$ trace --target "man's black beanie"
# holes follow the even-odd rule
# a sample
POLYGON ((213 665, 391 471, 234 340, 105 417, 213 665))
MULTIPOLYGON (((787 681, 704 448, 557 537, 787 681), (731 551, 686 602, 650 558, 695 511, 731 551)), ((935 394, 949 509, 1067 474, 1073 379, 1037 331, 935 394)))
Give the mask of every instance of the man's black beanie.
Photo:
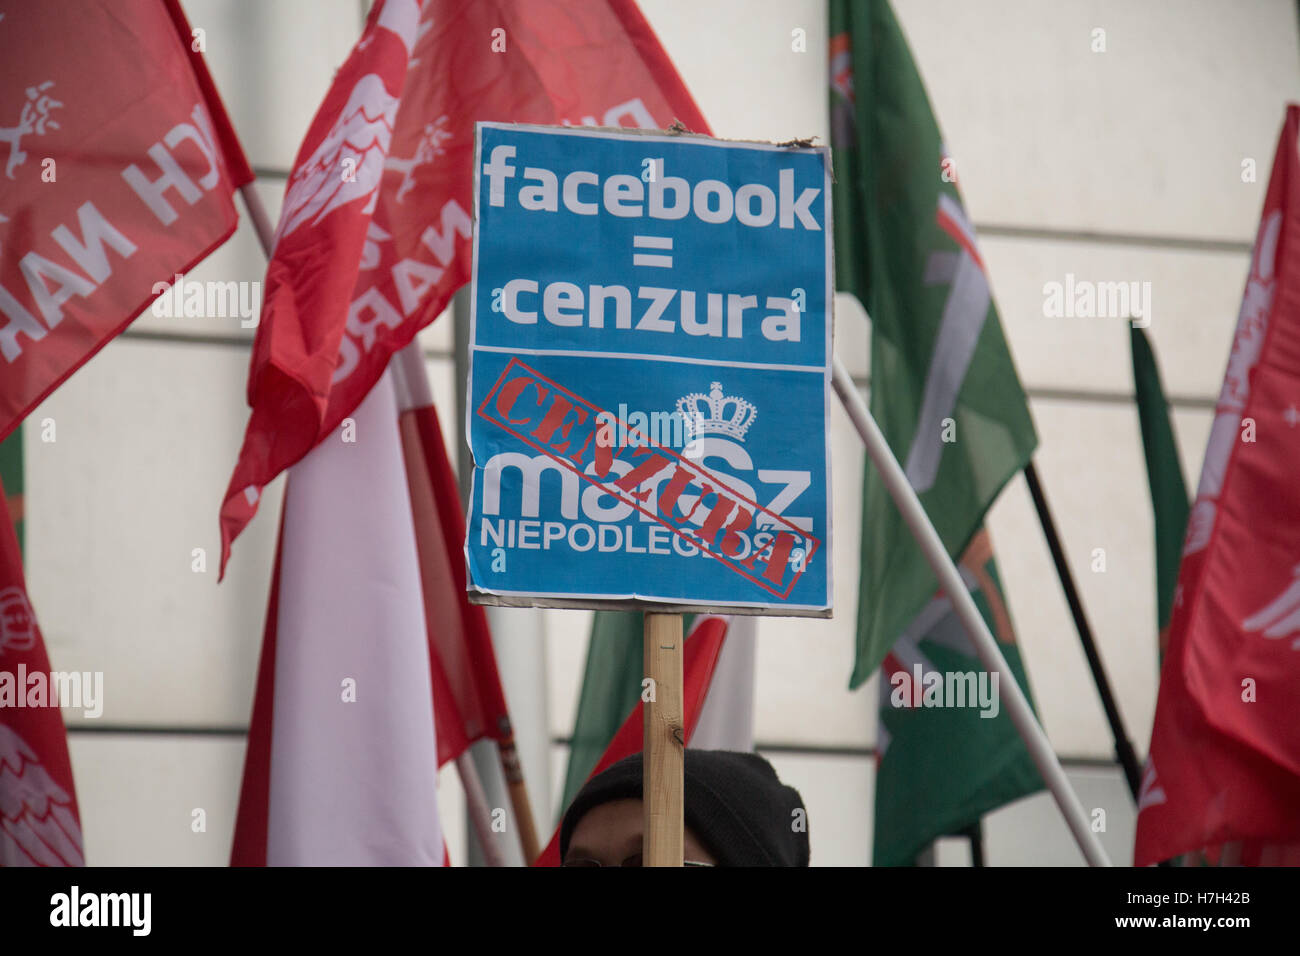
MULTIPOLYGON (((686 749, 684 761, 684 821, 722 866, 808 866, 810 854, 806 815, 800 795, 794 788, 782 784, 766 759, 751 753, 686 749)), ((642 799, 642 753, 638 753, 615 763, 584 785, 566 812, 561 826, 560 853, 562 860, 578 822, 592 808, 615 799, 642 799)))

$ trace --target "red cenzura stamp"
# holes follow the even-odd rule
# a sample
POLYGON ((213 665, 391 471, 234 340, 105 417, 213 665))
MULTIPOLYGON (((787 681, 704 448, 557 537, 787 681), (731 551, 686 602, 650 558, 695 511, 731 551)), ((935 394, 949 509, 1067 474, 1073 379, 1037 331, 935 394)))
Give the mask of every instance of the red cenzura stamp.
POLYGON ((619 441, 606 440, 615 430, 598 428, 596 422, 602 410, 513 357, 476 411, 479 416, 495 424, 611 496, 655 520, 703 552, 719 560, 750 581, 783 600, 787 598, 820 546, 820 541, 782 517, 729 487, 723 478, 669 449, 653 443, 636 429, 618 428, 619 441), (761 512, 776 531, 771 540, 742 559, 742 537, 761 512), (680 510, 681 498, 694 484, 699 493, 688 513, 680 510), (611 465, 618 458, 634 465, 622 478, 614 475, 611 465), (657 513, 646 506, 657 478, 662 486, 656 502, 657 513))

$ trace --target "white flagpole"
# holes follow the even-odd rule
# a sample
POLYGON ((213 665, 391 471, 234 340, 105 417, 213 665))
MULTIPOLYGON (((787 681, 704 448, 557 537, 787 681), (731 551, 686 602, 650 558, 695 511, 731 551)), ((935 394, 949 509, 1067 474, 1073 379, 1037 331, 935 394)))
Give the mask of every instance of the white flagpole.
MULTIPOLYGON (((482 781, 470 754, 467 750, 457 758, 456 763, 466 798, 466 810, 482 849, 484 862, 491 867, 501 867, 506 865, 500 848, 493 838, 489 809, 482 781)), ((413 341, 390 359, 393 386, 399 411, 432 404, 432 393, 417 342, 413 341)))
POLYGON ((502 867, 506 865, 500 848, 494 838, 490 820, 490 813, 482 782, 471 756, 467 749, 456 758, 456 766, 460 775, 466 798, 466 811, 473 826, 481 848, 484 862, 490 867, 502 867))
POLYGON ((1048 739, 1037 722, 1026 699, 915 492, 839 358, 833 358, 833 386, 861 438, 870 457, 970 637, 978 655, 990 673, 997 673, 1000 697, 1089 865, 1110 866, 1111 862, 1095 833, 1091 830, 1085 810, 1070 785, 1048 739))
POLYGON ((274 232, 264 206, 259 195, 256 190, 256 182, 254 179, 240 188, 240 192, 260 243, 268 262, 272 255, 274 243, 274 232))

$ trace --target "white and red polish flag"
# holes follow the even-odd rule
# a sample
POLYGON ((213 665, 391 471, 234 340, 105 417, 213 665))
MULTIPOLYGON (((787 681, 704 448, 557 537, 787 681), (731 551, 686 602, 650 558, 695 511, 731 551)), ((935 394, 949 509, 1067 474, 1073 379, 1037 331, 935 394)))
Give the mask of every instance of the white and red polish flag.
POLYGON ((388 379, 381 379, 356 415, 346 437, 337 434, 291 468, 248 744, 231 865, 338 863, 422 865, 437 862, 419 850, 434 806, 419 798, 420 786, 389 786, 395 766, 436 779, 437 769, 484 737, 510 743, 513 735, 484 611, 466 599, 463 512, 435 409, 429 396, 409 387, 409 407, 397 408, 388 379), (304 696, 303 687, 336 687, 323 673, 357 674, 359 660, 367 661, 368 707, 357 707, 363 681, 357 678, 357 700, 341 711, 327 694, 304 696), (329 790, 337 806, 326 810, 312 794, 329 790), (307 831, 311 819, 323 809, 330 822, 307 831), (333 721, 344 719, 352 734, 339 740, 333 721), (339 776, 361 783, 354 793, 337 782, 339 776), (312 802, 304 817, 293 801, 312 802), (399 499, 395 489, 399 474, 405 494, 399 499))
POLYGON ((232 191, 253 179, 177 0, 0 0, 0 246, 0 439, 36 405, 132 321, 176 274, 186 271, 232 235, 237 223, 232 191))
POLYGON ((437 804, 439 744, 435 721, 431 662, 418 552, 395 400, 390 380, 384 377, 355 411, 351 429, 319 445, 290 470, 231 858, 232 865, 442 865, 446 857, 437 804))
POLYGON ((302 145, 289 180, 247 383, 252 416, 220 513, 223 574, 233 540, 254 516, 263 487, 338 427, 355 409, 386 368, 390 357, 437 317, 470 275, 474 124, 479 121, 562 123, 663 128, 678 120, 694 131, 708 132, 702 116, 633 0, 380 0, 372 10, 362 37, 339 71, 302 145))
POLYGON ((1146 771, 1139 795, 1134 865, 1144 865, 1202 850, 1209 862, 1300 865, 1300 719, 1296 719, 1300 681, 1300 401, 1300 105, 1287 110, 1253 253, 1245 293, 1185 540, 1146 771))
POLYGON ((19 546, 11 521, 0 519, 0 866, 83 866, 83 844, 65 728, 57 700, 49 698, 55 689, 45 682, 52 669, 26 590, 19 546), (42 693, 28 678, 41 674, 42 693))

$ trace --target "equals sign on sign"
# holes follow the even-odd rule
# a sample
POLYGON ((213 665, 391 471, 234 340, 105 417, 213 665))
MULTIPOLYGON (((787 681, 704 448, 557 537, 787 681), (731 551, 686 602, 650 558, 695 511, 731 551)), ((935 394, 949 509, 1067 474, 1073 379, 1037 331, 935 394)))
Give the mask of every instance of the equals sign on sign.
MULTIPOLYGON (((664 237, 633 235, 633 249, 651 249, 672 251, 672 237, 664 237)), ((673 263, 671 255, 656 254, 633 252, 633 265, 671 268, 673 263)))

